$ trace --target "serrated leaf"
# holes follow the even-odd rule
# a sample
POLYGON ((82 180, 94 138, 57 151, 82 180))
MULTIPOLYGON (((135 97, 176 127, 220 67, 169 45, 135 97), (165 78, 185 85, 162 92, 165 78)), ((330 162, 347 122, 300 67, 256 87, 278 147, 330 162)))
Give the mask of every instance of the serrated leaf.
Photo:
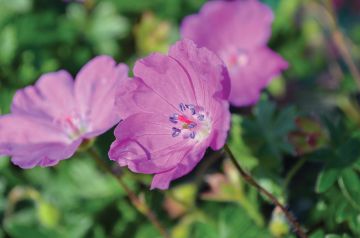
POLYGON ((277 110, 274 103, 267 101, 260 101, 254 109, 253 113, 254 117, 244 119, 243 123, 244 133, 244 137, 247 144, 252 145, 252 148, 256 156, 260 158, 267 158, 269 162, 266 164, 275 168, 279 168, 279 161, 284 153, 288 154, 293 152, 293 148, 288 139, 288 133, 296 127, 294 122, 296 115, 294 108, 288 108, 277 110), (274 161, 276 158, 278 162, 274 161))
POLYGON ((241 125, 242 119, 240 116, 236 115, 232 115, 232 121, 229 139, 228 144, 231 150, 234 154, 236 159, 240 161, 238 162, 247 169, 250 170, 257 166, 258 164, 258 159, 254 156, 252 154, 249 147, 246 144, 243 139, 243 129, 241 125))

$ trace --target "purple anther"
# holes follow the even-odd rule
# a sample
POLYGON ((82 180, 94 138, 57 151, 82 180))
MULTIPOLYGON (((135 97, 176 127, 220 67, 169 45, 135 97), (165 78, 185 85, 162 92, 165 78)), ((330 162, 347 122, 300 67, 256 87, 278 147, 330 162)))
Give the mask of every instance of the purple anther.
POLYGON ((190 138, 194 139, 196 134, 194 133, 196 132, 192 131, 189 136, 190 138))
POLYGON ((195 115, 196 113, 195 106, 191 104, 187 104, 186 107, 187 108, 190 110, 192 115, 195 115))
POLYGON ((183 113, 186 109, 186 107, 184 103, 180 103, 179 106, 180 109, 183 113))
POLYGON ((202 114, 199 114, 197 118, 198 118, 199 121, 203 121, 205 118, 206 117, 202 114))
POLYGON ((174 113, 173 115, 169 117, 169 121, 175 124, 178 122, 178 114, 174 113))
POLYGON ((191 123, 187 126, 191 129, 196 127, 197 125, 197 124, 193 122, 191 123))
POLYGON ((177 137, 181 132, 181 130, 175 127, 173 127, 172 130, 172 137, 177 137))

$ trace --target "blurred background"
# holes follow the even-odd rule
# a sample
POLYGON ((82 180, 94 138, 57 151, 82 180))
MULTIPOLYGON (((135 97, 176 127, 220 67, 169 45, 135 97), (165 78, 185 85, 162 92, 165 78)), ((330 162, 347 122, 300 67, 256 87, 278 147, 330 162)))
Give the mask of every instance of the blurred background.
MULTIPOLYGON (((261 184, 287 205, 313 238, 360 237, 360 73, 360 0, 264 0, 273 10, 276 15, 270 47, 281 54, 290 64, 290 68, 265 90, 259 103, 253 107, 238 109, 232 108, 233 113, 230 146, 241 163, 261 184)), ((18 89, 34 83, 42 73, 64 69, 74 74, 91 58, 100 54, 112 55, 118 62, 127 62, 131 67, 136 59, 155 51, 166 52, 169 45, 179 39, 179 24, 184 16, 198 12, 206 0, 86 0, 82 1, 42 0, 0 0, 0 114, 8 113, 13 94, 18 89)), ((141 213, 132 206, 126 194, 111 176, 101 171, 86 153, 78 152, 73 159, 62 161, 57 167, 22 170, 10 163, 9 158, 0 158, 0 237, 26 238, 129 237, 161 237, 158 232, 141 213)), ((130 174, 126 169, 121 170, 107 159, 107 151, 113 138, 111 131, 97 139, 95 146, 101 152, 104 161, 110 165, 154 212, 173 237, 242 238, 295 237, 280 211, 240 178, 233 166, 222 152, 209 152, 192 174, 174 182, 169 191, 149 191, 150 176, 130 174)))

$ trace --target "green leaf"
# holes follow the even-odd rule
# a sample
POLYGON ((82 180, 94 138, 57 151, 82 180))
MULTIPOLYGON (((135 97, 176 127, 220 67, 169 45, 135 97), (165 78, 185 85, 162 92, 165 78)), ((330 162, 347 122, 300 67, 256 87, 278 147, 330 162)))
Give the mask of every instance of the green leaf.
POLYGON ((51 228, 55 227, 59 224, 60 216, 60 212, 56 207, 49 203, 44 201, 39 201, 37 206, 38 216, 40 222, 43 226, 51 228))
POLYGON ((351 138, 339 147, 336 152, 337 156, 337 159, 333 161, 330 161, 330 166, 338 168, 344 168, 352 166, 360 157, 360 140, 356 138, 351 138))
POLYGON ((232 125, 228 142, 228 144, 234 154, 236 158, 246 169, 250 170, 257 166, 258 164, 258 159, 252 155, 250 148, 247 146, 243 139, 243 129, 241 125, 242 119, 240 116, 233 114, 232 117, 232 125))
POLYGON ((340 178, 339 179, 339 185, 344 196, 350 204, 352 206, 360 211, 360 180, 359 176, 355 171, 351 169, 348 169, 343 171, 340 178))
POLYGON ((17 41, 15 29, 11 26, 7 26, 1 31, 0 32, 0 43, 1 41, 0 48, 0 61, 1 63, 6 65, 10 64, 15 56, 16 51, 17 47, 17 41))
POLYGON ((340 174, 341 171, 337 169, 333 168, 325 168, 318 176, 317 178, 316 185, 315 189, 317 193, 322 193, 328 190, 335 182, 338 178, 340 174))
POLYGON ((139 228, 136 233, 136 234, 135 238, 151 237, 154 238, 160 238, 162 237, 158 230, 152 225, 148 224, 149 225, 144 225, 140 227, 139 228))
POLYGON ((324 236, 324 231, 320 230, 317 231, 311 234, 309 238, 323 238, 324 236))
POLYGON ((59 238, 61 237, 59 233, 53 230, 51 230, 36 224, 37 218, 36 220, 35 210, 31 209, 27 209, 17 213, 9 218, 10 219, 5 220, 5 224, 4 227, 6 231, 11 237, 16 238, 23 238, 26 233, 26 238, 49 238, 47 237, 59 238))
POLYGON ((242 208, 235 206, 229 206, 222 209, 213 216, 210 216, 215 220, 205 220, 200 222, 196 222, 192 227, 191 233, 194 238, 206 237, 213 238, 231 238, 236 237, 261 238, 265 238, 270 237, 270 234, 265 230, 255 225, 252 220, 248 217, 246 213, 242 208))
POLYGON ((8 88, 4 88, 0 86, 0 115, 8 113, 10 110, 10 106, 13 96, 13 95, 15 92, 16 91, 8 88))
POLYGON ((278 169, 280 168, 279 164, 283 154, 293 153, 293 148, 288 139, 288 133, 296 127, 294 122, 296 115, 295 109, 290 107, 279 110, 276 110, 274 103, 264 100, 259 102, 253 111, 253 117, 244 119, 242 126, 244 130, 244 138, 248 145, 251 145, 255 155, 260 159, 263 159, 262 162, 267 167, 278 169))

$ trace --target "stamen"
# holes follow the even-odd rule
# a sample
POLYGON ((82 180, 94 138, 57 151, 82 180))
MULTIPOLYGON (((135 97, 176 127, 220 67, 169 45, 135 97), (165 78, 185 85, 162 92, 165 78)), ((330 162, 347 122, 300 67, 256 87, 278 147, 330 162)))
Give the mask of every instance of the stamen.
POLYGON ((173 115, 169 117, 169 121, 175 124, 178 122, 178 117, 179 115, 175 113, 173 115))
POLYGON ((195 115, 196 113, 195 106, 191 104, 187 104, 186 107, 190 110, 192 115, 195 115))
POLYGON ((183 113, 186 109, 186 107, 184 103, 180 103, 179 106, 180 109, 183 113))
POLYGON ((189 124, 188 127, 189 128, 191 129, 196 127, 197 124, 193 122, 189 124))
POLYGON ((209 133, 208 125, 209 123, 206 115, 203 108, 196 105, 192 104, 179 103, 179 110, 182 113, 176 113, 170 114, 169 119, 170 123, 176 124, 176 127, 171 127, 171 133, 172 137, 177 137, 180 135, 185 139, 192 139, 201 140, 206 137, 209 133))
POLYGON ((177 137, 181 132, 181 130, 175 127, 173 127, 172 130, 172 137, 177 137))

